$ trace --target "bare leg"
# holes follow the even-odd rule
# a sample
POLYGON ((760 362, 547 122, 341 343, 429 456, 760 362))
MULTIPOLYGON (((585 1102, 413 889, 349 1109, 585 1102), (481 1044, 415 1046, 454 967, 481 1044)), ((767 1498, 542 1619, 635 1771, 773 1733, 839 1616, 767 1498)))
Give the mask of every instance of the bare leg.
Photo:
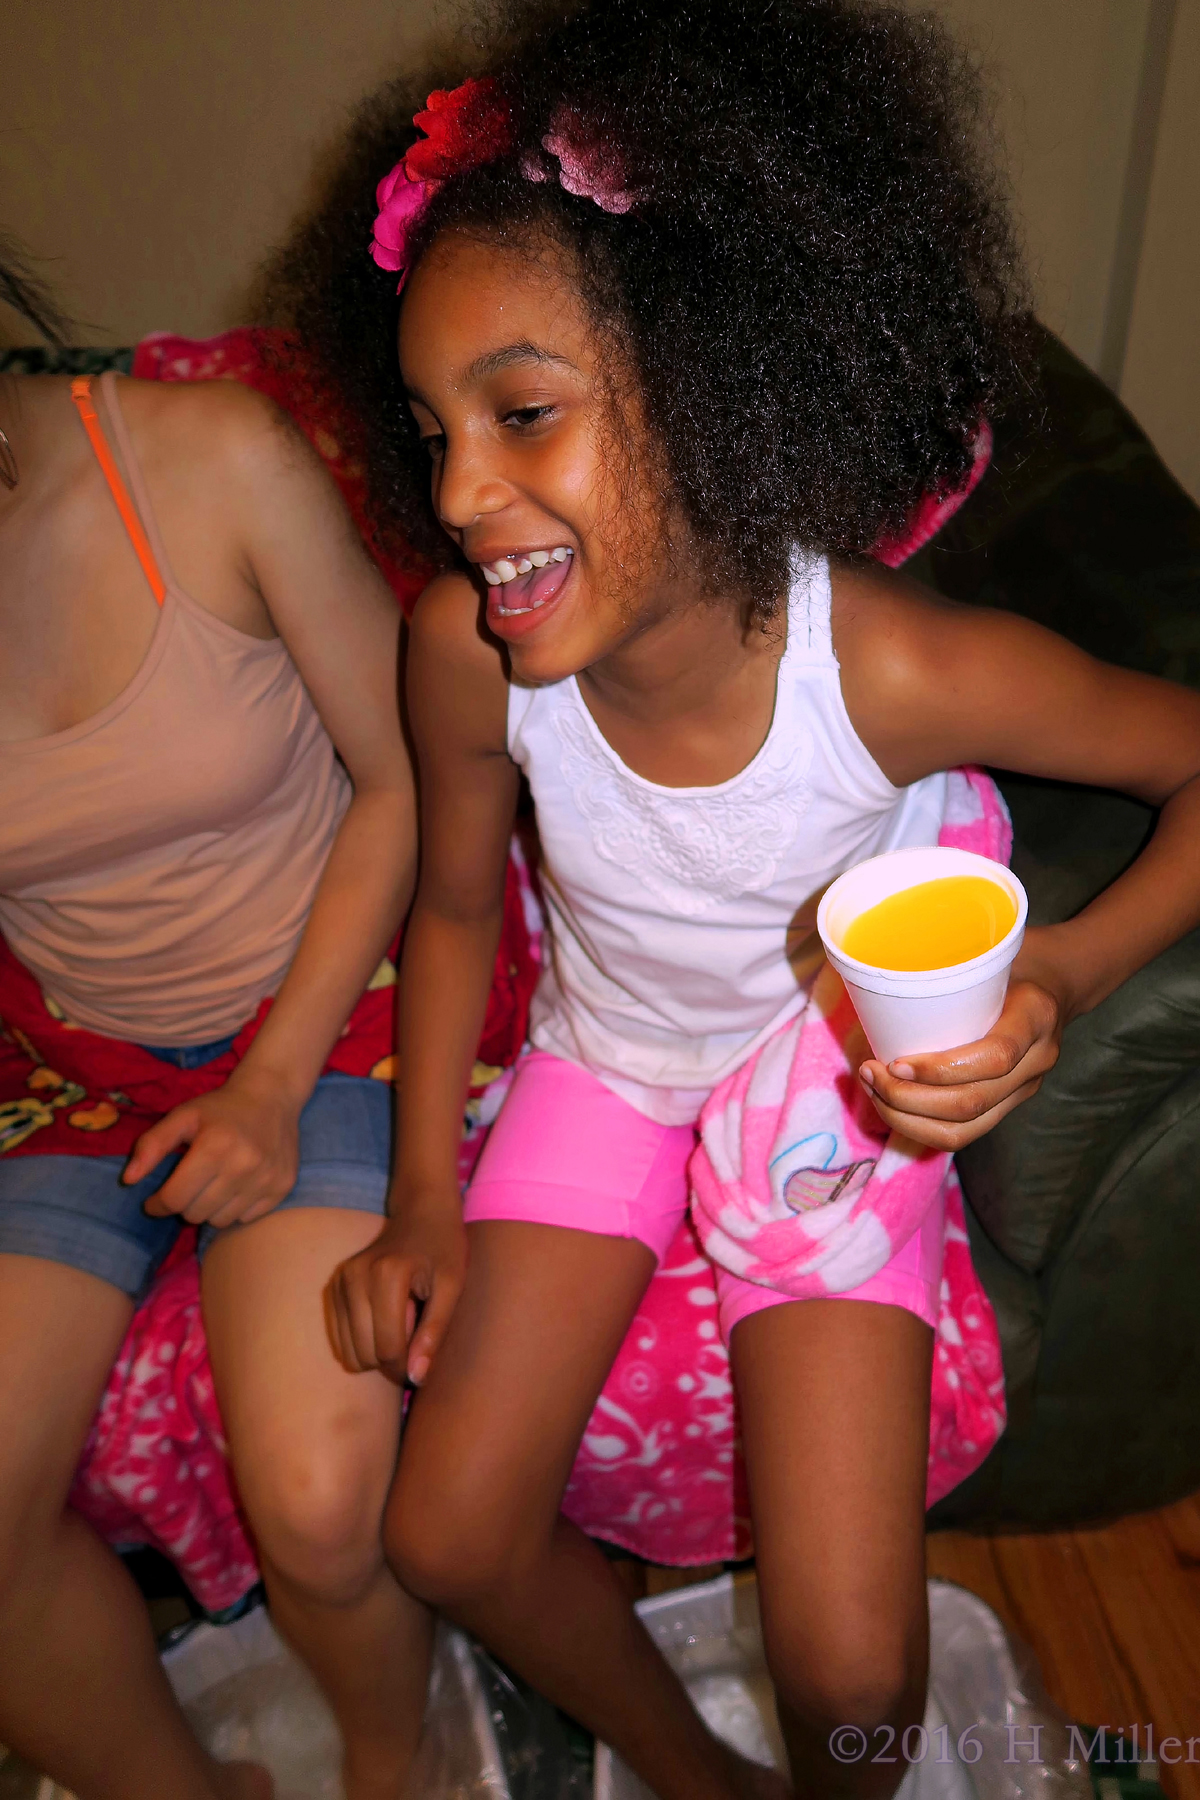
POLYGON ((348 1800, 400 1800, 420 1729, 427 1686, 432 1620, 427 1609, 402 1591, 384 1560, 381 1538, 383 1508, 396 1465, 401 1395, 381 1374, 349 1375, 334 1358, 326 1330, 323 1293, 335 1268, 378 1235, 377 1217, 350 1209, 303 1208, 280 1212, 214 1241, 204 1264, 204 1308, 214 1372, 242 1500, 255 1530, 274 1621, 319 1680, 338 1718, 345 1744, 345 1783, 348 1800))
POLYGON ((783 1793, 779 1780, 752 1770, 714 1741, 640 1624, 611 1565, 580 1531, 558 1515, 559 1504, 585 1424, 653 1268, 652 1254, 637 1242, 527 1223, 483 1222, 471 1225, 467 1285, 410 1421, 385 1527, 389 1556, 406 1586, 473 1632, 544 1694, 609 1742, 663 1800, 730 1800, 734 1795, 783 1793))
POLYGON ((161 1668, 143 1601, 120 1563, 81 1518, 65 1509, 65 1500, 94 1410, 133 1309, 123 1293, 92 1276, 40 1258, 0 1254, 0 1444, 4 1445, 0 1491, 0 1739, 85 1800, 215 1800, 217 1796, 266 1796, 271 1786, 265 1774, 246 1765, 218 1765, 205 1755, 188 1728, 161 1668))
POLYGON ((741 1415, 753 1514, 765 1643, 797 1793, 809 1800, 881 1800, 893 1794, 907 1768, 898 1749, 906 1726, 922 1722, 927 1675, 928 1625, 924 1564, 924 1515, 932 1333, 917 1317, 895 1306, 847 1300, 820 1300, 778 1307, 748 1317, 733 1329, 731 1351, 741 1415), (861 1760, 841 1762, 830 1751, 830 1738, 838 1726, 855 1728, 865 1747, 861 1760), (877 1754, 896 1757, 895 1762, 872 1762, 877 1754))

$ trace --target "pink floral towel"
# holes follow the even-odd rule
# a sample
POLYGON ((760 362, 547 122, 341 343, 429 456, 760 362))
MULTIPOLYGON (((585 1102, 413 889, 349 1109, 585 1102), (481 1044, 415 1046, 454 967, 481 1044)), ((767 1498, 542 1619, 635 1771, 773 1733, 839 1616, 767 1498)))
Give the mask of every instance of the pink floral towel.
MULTIPOLYGON (((700 1116, 700 1143, 690 1166, 693 1218, 702 1244, 714 1261, 738 1276, 801 1299, 851 1291, 881 1270, 912 1236, 945 1186, 952 1159, 887 1130, 854 1073, 870 1050, 840 976, 825 963, 806 1009, 716 1089, 700 1116)), ((949 773, 949 816, 940 841, 1006 862, 1011 849, 1011 825, 993 783, 978 770, 956 770, 949 773)))
POLYGON ((849 1292, 880 1271, 917 1230, 945 1184, 951 1158, 887 1132, 853 1072, 870 1051, 841 979, 826 963, 804 1012, 716 1090, 701 1115, 701 1140, 690 1166, 693 1217, 703 1248, 713 1260, 740 1277, 802 1300, 849 1292))

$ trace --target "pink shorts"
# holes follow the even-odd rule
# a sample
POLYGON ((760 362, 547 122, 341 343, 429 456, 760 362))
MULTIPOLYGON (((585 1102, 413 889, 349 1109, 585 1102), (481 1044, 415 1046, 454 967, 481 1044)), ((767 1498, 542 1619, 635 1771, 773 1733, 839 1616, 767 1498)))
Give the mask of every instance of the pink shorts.
MULTIPOLYGON (((502 1220, 538 1223, 641 1241, 662 1261, 688 1208, 687 1166, 698 1137, 695 1126, 663 1126, 646 1117, 583 1068, 536 1049, 521 1059, 511 1088, 481 1154, 465 1200, 466 1221, 502 1220)), ((943 1250, 943 1207, 933 1206, 918 1232, 868 1282, 838 1297, 903 1306, 933 1328, 937 1321, 943 1250)), ((722 1334, 726 1340, 740 1319, 793 1298, 716 1268, 722 1334)))

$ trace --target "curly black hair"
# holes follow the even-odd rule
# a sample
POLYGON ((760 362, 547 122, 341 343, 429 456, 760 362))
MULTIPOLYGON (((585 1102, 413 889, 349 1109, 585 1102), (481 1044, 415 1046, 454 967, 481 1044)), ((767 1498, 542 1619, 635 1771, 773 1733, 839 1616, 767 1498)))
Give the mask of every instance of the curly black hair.
MULTIPOLYGON (((623 345, 639 378, 669 484, 708 567, 738 593, 774 591, 795 543, 854 556, 901 527, 925 492, 952 489, 967 476, 980 416, 997 412, 1021 382, 1024 290, 1018 251, 999 179, 991 162, 978 74, 936 20, 867 0, 518 0, 485 20, 476 46, 441 81, 491 75, 512 107, 516 143, 503 157, 444 183, 412 239, 417 257, 445 230, 483 232, 520 245, 539 235, 568 250, 593 317, 623 345), (638 202, 622 216, 521 173, 564 105, 587 137, 613 147, 638 202)), ((369 259, 375 184, 415 139, 410 117, 424 94, 410 82, 395 82, 363 108, 325 201, 275 263, 269 286, 275 316, 291 326, 359 423, 376 518, 441 563, 455 555, 431 516, 427 470, 404 406, 396 363, 397 280, 369 259)))

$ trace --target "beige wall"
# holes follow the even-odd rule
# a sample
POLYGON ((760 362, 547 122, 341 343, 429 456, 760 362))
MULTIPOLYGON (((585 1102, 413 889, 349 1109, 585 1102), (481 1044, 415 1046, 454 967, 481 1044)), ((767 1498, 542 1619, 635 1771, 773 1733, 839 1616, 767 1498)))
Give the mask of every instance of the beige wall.
POLYGON ((348 108, 408 53, 432 18, 431 0, 0 0, 0 66, 4 79, 0 127, 0 221, 35 251, 89 341, 126 344, 157 328, 204 335, 236 321, 249 278, 264 249, 280 237, 304 193, 315 150, 335 136, 348 108))
POLYGON ((998 117, 1041 315, 1078 355, 1103 374, 1142 423, 1179 479, 1200 499, 1200 43, 1200 0, 932 0, 958 33, 981 53, 993 74, 998 117), (1165 82, 1154 80, 1160 55, 1165 82))
POLYGON ((1200 498, 1200 0, 1182 0, 1175 24, 1126 357, 1120 387, 1122 397, 1151 433, 1165 459, 1192 494, 1200 498))
MULTIPOLYGON (((256 260, 281 235, 303 194, 314 151, 334 138, 348 106, 417 45, 434 20, 430 0, 121 0, 9 0, 0 10, 0 66, 5 72, 5 116, 0 125, 0 220, 29 243, 93 342, 128 342, 158 327, 202 334, 236 321, 256 260)), ((1181 478, 1200 496, 1200 357, 1195 350, 1200 168, 1200 0, 933 0, 988 62, 1042 314, 1081 357, 1113 378, 1181 478), (1145 144, 1145 62, 1148 43, 1174 7, 1175 17, 1157 140, 1146 166, 1148 194, 1129 217, 1129 168, 1145 144)))
POLYGON ((1000 130, 1008 151, 1010 177, 1024 228, 1026 248, 1041 316, 1093 367, 1101 350, 1110 273, 1117 237, 1124 172, 1130 146, 1150 0, 935 0, 935 5, 960 36, 981 54, 991 75, 1000 130))

